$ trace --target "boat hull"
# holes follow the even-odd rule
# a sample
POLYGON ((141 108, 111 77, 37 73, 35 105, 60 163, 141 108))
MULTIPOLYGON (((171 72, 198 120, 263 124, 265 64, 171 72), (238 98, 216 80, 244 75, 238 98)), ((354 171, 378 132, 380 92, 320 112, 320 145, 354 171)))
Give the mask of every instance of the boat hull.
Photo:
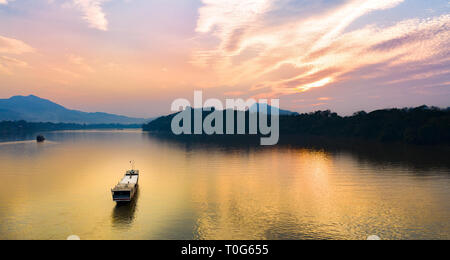
POLYGON ((113 201, 118 202, 131 202, 134 198, 138 188, 138 185, 137 185, 131 189, 129 190, 131 191, 119 191, 121 192, 116 191, 112 191, 112 195, 113 201))

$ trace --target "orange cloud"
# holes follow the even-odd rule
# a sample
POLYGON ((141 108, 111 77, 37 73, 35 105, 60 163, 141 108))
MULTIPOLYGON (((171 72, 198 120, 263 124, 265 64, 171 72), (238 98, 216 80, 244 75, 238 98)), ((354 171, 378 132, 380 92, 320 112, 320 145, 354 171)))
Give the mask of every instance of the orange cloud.
POLYGON ((327 85, 333 81, 333 79, 328 77, 329 78, 325 78, 316 82, 311 83, 307 84, 297 87, 298 90, 300 90, 300 92, 304 92, 310 90, 308 89, 322 87, 327 85))
POLYGON ((450 14, 424 19, 413 19, 402 21, 387 27, 371 25, 356 29, 348 30, 349 26, 359 18, 371 12, 393 8, 399 5, 404 0, 350 0, 332 9, 305 18, 299 15, 294 18, 270 20, 270 12, 281 7, 273 4, 273 1, 263 1, 247 0, 233 1, 227 6, 228 1, 217 1, 204 0, 197 26, 197 32, 202 35, 208 34, 220 41, 215 47, 194 52, 193 63, 205 65, 219 75, 219 85, 227 85, 248 84, 252 85, 251 91, 258 91, 269 96, 292 94, 310 91, 317 88, 329 86, 346 80, 345 75, 369 65, 386 63, 386 67, 433 59, 437 62, 444 56, 450 42, 450 14), (287 75, 278 71, 287 64, 298 71, 296 75, 287 75))
POLYGON ((225 96, 232 96, 234 97, 241 96, 245 95, 245 92, 241 91, 232 91, 224 93, 225 96))
POLYGON ((21 54, 25 53, 34 52, 34 49, 30 46, 22 41, 16 39, 0 36, 0 53, 17 54, 21 54))
POLYGON ((28 53, 34 52, 34 49, 30 46, 22 41, 11 38, 0 36, 0 54, 7 54, 5 55, 0 55, 0 73, 9 75, 13 74, 13 69, 18 68, 23 68, 28 67, 28 63, 18 58, 12 57, 10 55, 18 56, 23 54, 28 53))
POLYGON ((80 56, 72 54, 68 55, 69 62, 74 65, 75 65, 83 70, 87 72, 94 72, 94 70, 91 66, 87 64, 84 58, 80 56))

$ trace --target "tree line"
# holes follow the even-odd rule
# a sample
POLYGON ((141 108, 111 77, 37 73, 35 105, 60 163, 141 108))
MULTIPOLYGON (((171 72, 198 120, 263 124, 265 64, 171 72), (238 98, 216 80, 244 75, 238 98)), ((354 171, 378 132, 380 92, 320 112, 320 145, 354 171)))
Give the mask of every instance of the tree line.
POLYGON ((36 122, 15 121, 2 121, 0 124, 0 135, 17 135, 48 131, 67 130, 78 130, 101 129, 109 129, 132 128, 139 128, 143 126, 139 125, 133 125, 111 124, 86 124, 64 123, 36 122))
MULTIPOLYGON (((383 142, 396 142, 412 144, 429 145, 446 145, 450 144, 450 108, 444 109, 434 107, 422 106, 421 107, 397 109, 386 109, 374 111, 369 113, 362 111, 355 113, 351 116, 341 116, 328 110, 289 116, 279 116, 280 126, 280 134, 285 136, 289 135, 318 136, 347 138, 353 138, 383 142)), ((161 117, 143 126, 143 131, 155 132, 171 134, 171 121, 175 114, 172 115, 161 117)), ((248 120, 249 112, 235 112, 236 113, 245 113, 248 120)), ((211 112, 203 112, 204 117, 211 112)))

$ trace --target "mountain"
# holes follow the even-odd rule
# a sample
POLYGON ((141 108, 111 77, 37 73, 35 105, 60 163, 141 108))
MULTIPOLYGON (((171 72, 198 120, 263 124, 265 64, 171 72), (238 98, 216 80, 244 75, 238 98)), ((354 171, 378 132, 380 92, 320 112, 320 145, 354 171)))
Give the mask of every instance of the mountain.
MULTIPOLYGON (((299 115, 299 113, 286 110, 283 110, 276 107, 273 107, 269 105, 267 105, 267 114, 270 115, 271 115, 272 109, 275 111, 278 111, 278 114, 284 116, 295 116, 299 115)), ((250 111, 256 111, 261 112, 260 109, 261 104, 257 103, 250 108, 250 111)))
POLYGON ((141 124, 150 121, 150 119, 139 118, 135 118, 105 113, 89 113, 75 110, 71 110, 53 102, 33 95, 28 96, 15 96, 8 99, 0 99, 0 121, 13 121, 24 120, 30 122, 42 122, 65 123, 92 124, 141 124))

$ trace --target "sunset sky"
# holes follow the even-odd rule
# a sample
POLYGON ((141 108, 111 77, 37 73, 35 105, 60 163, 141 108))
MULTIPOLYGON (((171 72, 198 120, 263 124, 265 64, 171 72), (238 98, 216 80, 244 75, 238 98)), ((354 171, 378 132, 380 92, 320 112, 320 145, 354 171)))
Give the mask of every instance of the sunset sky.
POLYGON ((446 0, 119 0, 0 0, 0 98, 32 94, 55 101, 69 108, 92 112, 97 111, 144 117, 149 117, 169 113, 172 101, 180 97, 192 99, 194 90, 203 90, 206 97, 224 98, 281 98, 281 108, 302 112, 330 109, 344 115, 357 111, 393 107, 418 106, 423 104, 450 107, 450 2, 446 0))

